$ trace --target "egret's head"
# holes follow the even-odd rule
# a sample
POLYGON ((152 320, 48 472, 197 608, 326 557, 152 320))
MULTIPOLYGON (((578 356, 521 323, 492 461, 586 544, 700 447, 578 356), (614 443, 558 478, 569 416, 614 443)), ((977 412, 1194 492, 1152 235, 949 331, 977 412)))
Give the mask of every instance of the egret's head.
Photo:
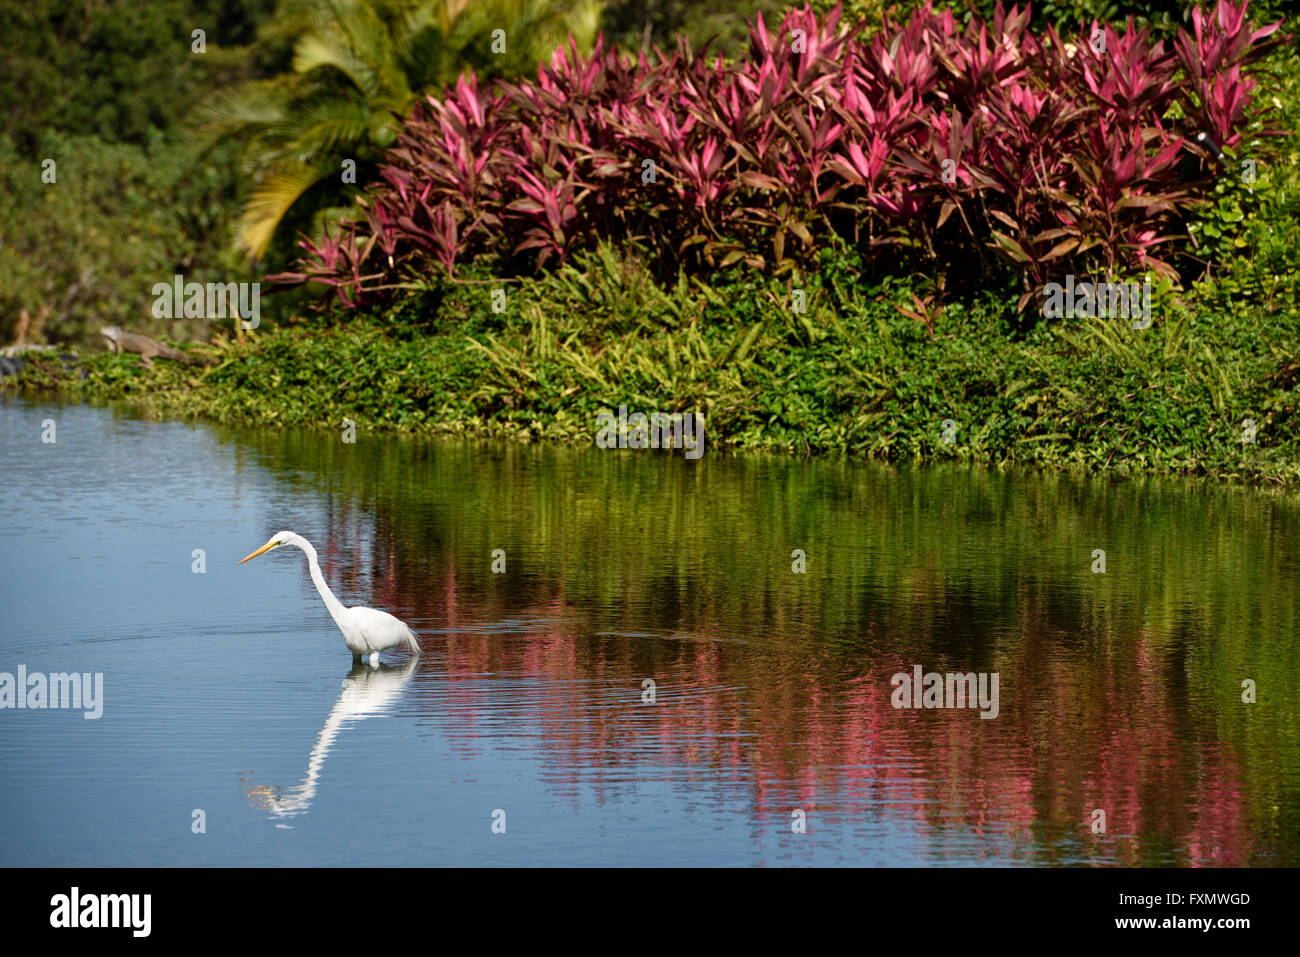
POLYGON ((268 542, 241 560, 238 564, 242 564, 277 547, 288 544, 294 544, 294 540, 298 538, 295 534, 289 531, 281 531, 272 536, 268 542))

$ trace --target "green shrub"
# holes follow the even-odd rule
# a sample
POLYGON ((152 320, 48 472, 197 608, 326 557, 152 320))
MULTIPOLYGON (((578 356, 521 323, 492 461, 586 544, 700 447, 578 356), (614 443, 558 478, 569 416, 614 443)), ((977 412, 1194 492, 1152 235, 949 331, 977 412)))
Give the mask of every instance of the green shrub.
MULTIPOLYGON (((11 341, 21 309, 35 320, 44 314, 44 335, 54 342, 92 339, 102 324, 118 324, 156 334, 197 335, 206 331, 201 320, 171 323, 152 317, 152 286, 179 273, 198 281, 254 281, 259 278, 232 257, 223 255, 233 209, 233 159, 226 150, 201 159, 196 152, 160 138, 146 146, 105 142, 96 137, 49 132, 42 138, 35 156, 21 154, 11 140, 0 137, 0 193, 9 198, 0 208, 0 338, 11 341), (55 183, 42 182, 43 160, 54 160, 55 183)), ((268 300, 263 317, 274 316, 277 306, 268 300)))

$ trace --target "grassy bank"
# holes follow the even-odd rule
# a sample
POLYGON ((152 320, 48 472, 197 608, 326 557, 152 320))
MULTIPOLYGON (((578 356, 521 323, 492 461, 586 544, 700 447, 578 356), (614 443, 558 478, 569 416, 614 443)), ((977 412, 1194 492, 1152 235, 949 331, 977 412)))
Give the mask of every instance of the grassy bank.
POLYGON ((914 299, 935 295, 925 280, 864 282, 849 250, 825 251, 815 274, 780 281, 738 269, 707 283, 682 279, 671 289, 655 283, 636 256, 605 248, 554 273, 521 282, 442 283, 409 294, 396 305, 337 324, 319 320, 250 334, 247 344, 202 347, 210 366, 185 366, 160 360, 145 370, 134 356, 86 355, 71 371, 50 360, 31 361, 18 382, 96 399, 127 400, 159 414, 265 425, 306 425, 338 430, 350 418, 360 433, 389 430, 593 443, 600 410, 704 412, 710 447, 820 455, 842 453, 885 460, 955 460, 1131 474, 1175 473, 1289 486, 1300 484, 1300 313, 1294 306, 1295 274, 1282 277, 1266 322, 1255 305, 1203 289, 1186 294, 1156 285, 1151 328, 1138 330, 1128 320, 1075 318, 1024 328, 1014 309, 1015 289, 988 290, 918 310, 914 299), (493 311, 493 289, 505 289, 505 311, 493 311), (805 311, 797 311, 795 290, 804 291, 805 311))

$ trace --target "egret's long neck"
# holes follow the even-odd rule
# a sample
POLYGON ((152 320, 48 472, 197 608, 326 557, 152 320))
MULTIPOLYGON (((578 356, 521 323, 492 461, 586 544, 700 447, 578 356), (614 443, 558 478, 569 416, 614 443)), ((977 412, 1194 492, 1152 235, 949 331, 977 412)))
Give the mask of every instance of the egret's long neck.
POLYGON ((310 574, 315 586, 336 624, 342 626, 344 607, 334 595, 326 583, 318 563, 317 553, 312 545, 304 540, 299 545, 308 558, 310 574))

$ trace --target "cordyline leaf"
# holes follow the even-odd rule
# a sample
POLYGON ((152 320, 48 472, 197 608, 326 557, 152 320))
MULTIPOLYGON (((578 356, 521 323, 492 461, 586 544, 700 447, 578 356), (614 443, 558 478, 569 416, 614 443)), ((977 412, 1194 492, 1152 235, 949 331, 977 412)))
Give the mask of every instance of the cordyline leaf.
POLYGON ((991 234, 997 246, 1005 252, 1014 260, 1018 262, 1030 262, 1030 257, 1021 246, 1007 235, 994 230, 991 234))
POLYGON ((1059 243, 1046 253, 1039 261, 1044 262, 1051 261, 1072 251, 1079 246, 1079 240, 1077 239, 1068 239, 1059 243))
POLYGON ((1019 223, 1013 218, 1007 214, 999 210, 988 210, 990 215, 1014 230, 1018 230, 1021 228, 1019 223))
POLYGON ((782 184, 779 180, 761 173, 753 171, 745 171, 739 174, 740 181, 746 185, 763 190, 773 190, 781 188, 782 184))
POLYGON ((907 150, 899 150, 894 157, 899 164, 928 178, 939 179, 941 175, 939 167, 934 164, 925 162, 907 150))
POLYGON ((852 184, 861 186, 866 184, 863 177, 846 161, 837 157, 830 160, 828 165, 830 169, 834 171, 852 184))
POLYGON ((535 200, 526 198, 516 200, 505 207, 506 210, 533 214, 544 213, 547 208, 535 200))
POLYGON ((1059 238, 1063 236, 1070 236, 1077 237, 1079 230, 1072 228, 1056 228, 1043 231, 1034 236, 1033 241, 1036 244, 1059 238))
POLYGON ((1152 196, 1130 195, 1121 198, 1115 205, 1118 209, 1138 208, 1147 210, 1149 214, 1160 212, 1169 212, 1175 210, 1175 205, 1168 196, 1152 196))

